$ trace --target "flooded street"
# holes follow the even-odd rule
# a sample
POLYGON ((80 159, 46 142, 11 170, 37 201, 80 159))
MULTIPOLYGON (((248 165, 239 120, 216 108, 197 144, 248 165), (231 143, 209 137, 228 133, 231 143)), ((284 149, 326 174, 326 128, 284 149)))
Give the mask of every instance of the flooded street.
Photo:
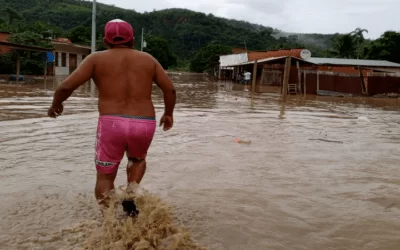
MULTIPOLYGON (((375 249, 400 250, 400 99, 306 97, 294 96, 283 102, 278 94, 256 94, 252 97, 239 86, 215 84, 201 75, 172 75, 178 93, 174 129, 165 133, 158 127, 148 155, 148 169, 141 186, 170 205, 176 218, 198 244, 208 249, 250 250, 267 249, 375 249), (252 142, 248 144, 234 143, 236 138, 252 142)), ((81 249, 82 237, 81 228, 101 218, 94 196, 95 175, 94 158, 94 146, 97 121, 97 100, 91 96, 89 85, 82 86, 64 106, 64 115, 54 120, 46 117, 56 83, 38 83, 22 86, 0 84, 0 198, 0 249, 81 249)), ((161 91, 154 88, 154 100, 158 118, 162 115, 163 103, 161 91)), ((116 185, 124 185, 125 179, 125 158, 119 169, 116 185)))

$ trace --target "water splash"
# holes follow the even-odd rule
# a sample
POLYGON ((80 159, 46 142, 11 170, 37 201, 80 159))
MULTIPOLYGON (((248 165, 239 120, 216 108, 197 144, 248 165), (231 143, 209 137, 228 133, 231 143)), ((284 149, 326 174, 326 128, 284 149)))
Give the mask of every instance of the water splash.
POLYGON ((159 198, 134 185, 125 191, 120 188, 113 194, 109 196, 110 200, 110 207, 104 211, 104 218, 101 223, 87 228, 86 234, 88 237, 84 243, 84 249, 137 249, 161 249, 170 250, 180 249, 184 250, 189 249, 204 249, 194 243, 189 233, 175 222, 168 204, 164 202, 159 198), (125 199, 134 199, 140 212, 136 218, 127 217, 123 213, 121 203, 125 199))

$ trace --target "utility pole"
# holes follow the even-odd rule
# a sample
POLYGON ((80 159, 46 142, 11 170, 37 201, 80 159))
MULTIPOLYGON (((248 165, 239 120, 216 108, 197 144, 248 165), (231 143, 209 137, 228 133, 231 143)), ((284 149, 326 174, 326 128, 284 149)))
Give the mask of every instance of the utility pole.
POLYGON ((92 53, 96 51, 96 0, 93 0, 92 18, 92 38, 91 45, 92 53))
POLYGON ((143 47, 144 43, 143 45, 144 39, 144 28, 142 28, 141 44, 141 51, 143 51, 144 45, 143 47))
MULTIPOLYGON (((96 0, 93 0, 92 15, 92 30, 91 53, 94 53, 96 50, 96 0)), ((91 81, 91 92, 92 96, 94 96, 95 84, 92 78, 91 81)))

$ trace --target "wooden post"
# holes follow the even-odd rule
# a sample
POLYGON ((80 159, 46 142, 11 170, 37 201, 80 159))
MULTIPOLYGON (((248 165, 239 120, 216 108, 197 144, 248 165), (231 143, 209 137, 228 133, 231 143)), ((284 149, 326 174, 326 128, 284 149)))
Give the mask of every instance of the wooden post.
POLYGON ((252 82, 252 93, 256 92, 255 91, 256 82, 257 74, 257 60, 256 60, 253 67, 252 82))
POLYGON ((287 96, 288 88, 289 78, 290 74, 291 62, 291 57, 287 57, 285 61, 285 65, 284 72, 283 81, 282 94, 283 96, 287 96))
POLYGON ((362 94, 368 94, 367 88, 365 84, 364 78, 361 67, 359 67, 359 71, 361 80, 361 84, 362 94))
POLYGON ((306 96, 306 76, 307 72, 305 70, 304 75, 304 96, 306 96))
POLYGON ((48 62, 46 58, 44 69, 44 81, 46 84, 47 76, 47 70, 48 62))
POLYGON ((261 77, 260 84, 263 84, 264 72, 264 68, 262 68, 261 71, 261 77))
POLYGON ((16 66, 16 80, 19 84, 20 69, 20 56, 19 51, 17 51, 16 66))
POLYGON ((298 87, 297 92, 300 93, 301 93, 301 73, 300 68, 299 61, 296 61, 297 66, 298 78, 298 87))
POLYGON ((317 91, 319 91, 320 90, 319 85, 319 71, 317 71, 317 91))

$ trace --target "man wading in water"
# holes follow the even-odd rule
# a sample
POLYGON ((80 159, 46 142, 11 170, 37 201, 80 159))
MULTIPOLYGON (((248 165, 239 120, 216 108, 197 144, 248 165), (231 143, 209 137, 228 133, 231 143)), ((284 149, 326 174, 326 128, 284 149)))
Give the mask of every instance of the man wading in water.
MULTIPOLYGON (((118 19, 106 23, 104 43, 108 46, 109 50, 90 54, 69 77, 65 79, 55 92, 53 102, 48 111, 48 117, 55 118, 63 112, 63 102, 69 98, 75 89, 87 82, 93 77, 99 93, 98 108, 100 116, 98 120, 95 161, 97 172, 97 178, 95 190, 96 197, 100 205, 107 205, 106 193, 114 189, 114 182, 119 165, 125 152, 128 158, 127 175, 128 184, 133 183, 139 184, 143 177, 146 169, 146 155, 156 129, 155 112, 151 97, 153 80, 164 93, 165 110, 160 122, 165 132, 173 127, 173 114, 176 98, 174 86, 159 62, 149 54, 133 50, 134 40, 133 27, 128 23, 118 19)), ((128 215, 135 216, 138 212, 133 200, 124 200, 123 206, 128 215)))

